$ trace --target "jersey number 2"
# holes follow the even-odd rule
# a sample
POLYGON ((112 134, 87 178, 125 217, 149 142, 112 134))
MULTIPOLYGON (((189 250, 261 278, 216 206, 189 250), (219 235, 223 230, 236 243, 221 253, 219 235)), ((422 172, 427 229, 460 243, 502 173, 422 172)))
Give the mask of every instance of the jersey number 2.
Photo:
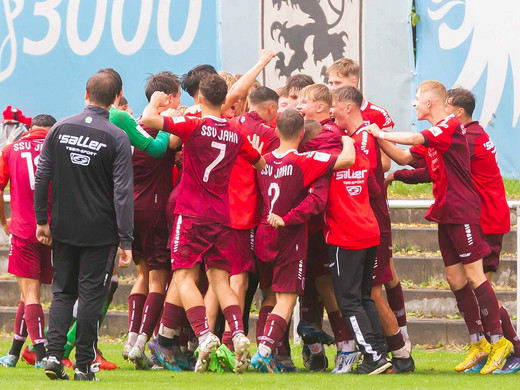
POLYGON ((269 214, 271 214, 273 210, 275 204, 280 195, 280 188, 278 184, 276 183, 271 183, 268 189, 268 196, 271 197, 272 197, 271 202, 271 206, 269 214))
POLYGON ((213 141, 211 144, 212 147, 218 149, 219 153, 215 160, 206 168, 203 179, 203 182, 208 182, 211 171, 224 159, 225 155, 226 148, 226 144, 221 143, 213 141))

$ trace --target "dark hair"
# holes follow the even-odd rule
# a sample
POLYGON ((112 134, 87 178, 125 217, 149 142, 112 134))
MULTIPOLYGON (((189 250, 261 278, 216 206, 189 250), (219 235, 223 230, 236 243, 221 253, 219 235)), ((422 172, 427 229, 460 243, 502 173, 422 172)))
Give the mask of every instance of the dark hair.
POLYGON ((475 97, 472 92, 466 89, 462 88, 454 88, 447 91, 447 99, 451 99, 450 104, 456 107, 463 108, 467 115, 472 116, 475 108, 476 102, 475 97))
POLYGON ((177 95, 179 91, 180 81, 178 77, 174 74, 168 71, 164 71, 149 76, 146 81, 145 94, 149 102, 151 97, 154 92, 159 91, 163 92, 167 94, 177 95))
POLYGON ((121 96, 118 103, 119 106, 128 105, 128 103, 127 99, 123 96, 121 96))
POLYGON ((57 121, 53 116, 46 114, 40 114, 31 119, 33 120, 32 121, 31 126, 36 127, 52 127, 57 121))
POLYGON ((111 75, 115 80, 117 84, 117 88, 119 89, 118 94, 122 91, 123 87, 123 83, 121 77, 117 71, 116 71, 112 68, 105 68, 100 70, 99 69, 98 73, 107 73, 111 75))
POLYGON ((115 100, 121 91, 120 85, 115 77, 110 72, 100 71, 89 78, 87 82, 86 88, 88 95, 89 101, 95 104, 98 104, 104 107, 110 106, 115 100))
POLYGON ((200 92, 209 103, 215 107, 221 106, 225 101, 228 89, 226 82, 222 77, 217 74, 213 75, 209 75, 202 79, 200 83, 200 92))
POLYGON ((281 137, 287 139, 293 139, 299 136, 304 127, 304 117, 296 110, 291 108, 282 112, 279 116, 277 120, 277 125, 278 131, 281 137))
POLYGON ((337 101, 344 102, 349 100, 355 103, 359 107, 361 107, 363 103, 363 96, 361 92, 357 88, 350 86, 345 86, 340 88, 334 92, 334 97, 337 101))
POLYGON ((249 101, 251 105, 259 104, 270 101, 278 102, 279 98, 278 94, 273 90, 265 86, 261 86, 256 88, 250 93, 249 97, 249 101))
POLYGON ((298 75, 291 76, 287 79, 286 84, 288 94, 293 89, 300 90, 306 87, 307 86, 314 84, 314 82, 311 76, 304 74, 296 74, 298 75))
POLYGON ((304 125, 305 133, 303 138, 301 142, 304 143, 320 134, 322 130, 322 126, 320 122, 316 120, 312 119, 307 119, 305 120, 304 121, 304 125))
POLYGON ((199 84, 206 76, 211 75, 218 74, 214 67, 208 64, 203 65, 199 65, 193 68, 187 73, 182 76, 181 82, 181 86, 192 98, 199 90, 199 84))

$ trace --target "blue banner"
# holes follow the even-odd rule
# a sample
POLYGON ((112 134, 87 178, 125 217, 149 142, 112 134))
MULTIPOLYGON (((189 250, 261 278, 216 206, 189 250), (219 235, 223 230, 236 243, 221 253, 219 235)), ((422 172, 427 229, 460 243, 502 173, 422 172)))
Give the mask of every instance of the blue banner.
MULTIPOLYGON (((79 112, 84 106, 85 85, 88 78, 101 68, 112 67, 122 75, 124 87, 124 95, 138 116, 146 104, 144 92, 145 80, 148 74, 166 70, 181 74, 198 64, 207 63, 218 66, 220 62, 218 35, 217 0, 48 0, 42 1, 0 0, 0 111, 9 104, 22 109, 25 114, 32 116, 42 113, 47 113, 59 118, 79 112)), ((185 93, 182 100, 188 105, 193 101, 185 93)))

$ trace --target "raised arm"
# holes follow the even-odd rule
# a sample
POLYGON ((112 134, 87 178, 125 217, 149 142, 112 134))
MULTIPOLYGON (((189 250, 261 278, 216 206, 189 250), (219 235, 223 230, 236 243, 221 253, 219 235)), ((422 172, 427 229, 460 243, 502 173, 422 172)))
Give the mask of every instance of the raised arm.
POLYGON ((159 112, 159 108, 167 106, 169 103, 168 97, 165 93, 160 91, 157 91, 152 94, 149 104, 145 108, 142 115, 141 120, 144 125, 149 128, 153 129, 162 130, 164 122, 164 118, 159 112))
POLYGON ((342 139, 343 147, 342 151, 338 157, 336 162, 334 166, 334 170, 343 169, 347 169, 355 163, 356 156, 355 158, 355 152, 354 141, 351 137, 347 136, 343 136, 342 139))

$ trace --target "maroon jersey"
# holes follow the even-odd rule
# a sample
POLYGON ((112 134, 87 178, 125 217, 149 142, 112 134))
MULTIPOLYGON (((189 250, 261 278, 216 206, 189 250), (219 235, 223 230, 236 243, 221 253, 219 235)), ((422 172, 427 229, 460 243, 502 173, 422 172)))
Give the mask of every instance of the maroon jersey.
POLYGON ((480 224, 485 234, 503 234, 510 231, 510 216, 502 177, 496 159, 496 149, 491 139, 478 122, 474 121, 465 125, 466 131, 466 136, 468 140, 471 162, 471 175, 473 183, 481 199, 481 211, 480 224))
MULTIPOLYGON (((143 210, 164 211, 169 197, 173 187, 173 180, 171 171, 174 164, 175 151, 167 149, 165 156, 159 159, 151 157, 145 152, 135 148, 133 152, 134 193, 134 210, 143 210)), ((153 137, 155 137, 159 131, 146 128, 141 124, 144 130, 153 137)))
POLYGON ((336 125, 332 119, 329 118, 320 122, 322 126, 322 131, 315 137, 304 143, 300 144, 298 150, 300 153, 312 151, 325 151, 330 153, 335 152, 340 152, 342 148, 342 130, 336 125))
POLYGON ((260 259, 269 262, 278 257, 279 260, 288 262, 307 258, 307 224, 292 225, 275 229, 267 221, 267 216, 272 213, 283 217, 299 204, 307 195, 307 187, 319 177, 331 172, 338 157, 319 152, 313 152, 298 154, 296 150, 291 150, 280 156, 275 151, 266 155, 266 166, 262 171, 257 173, 260 191, 263 199, 263 207, 261 215, 261 222, 257 232, 255 247, 255 252, 260 259))
POLYGON ((174 118, 165 117, 163 129, 180 137, 184 141, 183 156, 183 172, 179 186, 178 198, 175 210, 175 214, 201 219, 208 222, 215 222, 230 226, 229 197, 228 191, 230 174, 238 154, 242 156, 251 164, 257 163, 261 156, 248 141, 224 119, 211 116, 206 116, 199 118, 186 116, 174 118))
POLYGON ((480 199, 472 183, 469 146, 465 134, 465 128, 456 117, 450 115, 432 127, 421 132, 425 140, 424 145, 417 145, 410 148, 410 152, 414 157, 425 158, 433 184, 433 193, 435 201, 426 213, 425 218, 435 222, 447 224, 479 224, 480 216, 480 199))
POLYGON ((380 129, 384 131, 392 130, 395 124, 385 109, 381 107, 369 102, 365 100, 360 108, 362 117, 366 124, 377 124, 380 129))
POLYGON ((30 242, 38 242, 35 235, 36 229, 36 221, 34 207, 34 191, 36 167, 43 143, 48 131, 40 128, 27 132, 20 140, 6 146, 2 152, 0 159, 0 189, 3 191, 10 180, 11 209, 12 209, 10 228, 10 233, 14 236, 30 242))

